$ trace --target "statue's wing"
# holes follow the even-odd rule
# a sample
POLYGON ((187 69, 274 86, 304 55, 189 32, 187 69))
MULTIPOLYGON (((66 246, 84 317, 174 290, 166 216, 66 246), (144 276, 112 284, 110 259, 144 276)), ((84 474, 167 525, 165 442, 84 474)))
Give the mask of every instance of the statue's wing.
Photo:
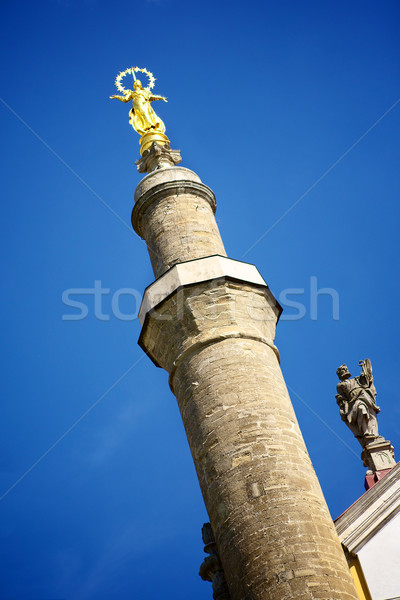
POLYGON ((373 381, 372 367, 370 359, 366 358, 364 362, 364 366, 365 372, 370 383, 371 382, 373 381))

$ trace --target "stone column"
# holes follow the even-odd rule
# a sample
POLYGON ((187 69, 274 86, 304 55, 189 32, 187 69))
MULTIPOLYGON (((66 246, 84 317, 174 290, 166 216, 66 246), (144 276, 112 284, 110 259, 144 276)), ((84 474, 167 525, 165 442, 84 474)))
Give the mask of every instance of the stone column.
POLYGON ((135 191, 135 204, 132 214, 132 223, 135 230, 142 238, 146 240, 155 276, 158 277, 176 263, 216 254, 227 256, 215 220, 216 201, 213 193, 194 172, 182 167, 175 167, 156 170, 145 176, 135 191))
POLYGON ((192 171, 179 167, 157 169, 145 177, 136 190, 132 221, 135 230, 146 240, 157 280, 145 291, 140 316, 143 325, 140 344, 156 364, 169 371, 171 388, 177 399, 221 561, 232 600, 310 600, 318 598, 356 600, 357 596, 342 549, 302 438, 279 365, 279 355, 274 343, 275 327, 281 310, 255 266, 227 259, 214 217, 215 197, 192 171))

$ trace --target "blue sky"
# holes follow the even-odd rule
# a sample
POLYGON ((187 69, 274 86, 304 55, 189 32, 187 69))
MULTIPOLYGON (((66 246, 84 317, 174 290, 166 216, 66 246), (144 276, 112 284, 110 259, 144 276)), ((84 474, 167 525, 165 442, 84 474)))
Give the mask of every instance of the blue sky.
MULTIPOLYGON (((210 599, 211 587, 196 574, 203 557, 201 527, 207 518, 175 399, 169 390, 166 373, 156 368, 138 347, 139 320, 120 321, 112 314, 112 296, 121 288, 133 288, 139 295, 154 279, 144 242, 129 228, 134 189, 140 180, 134 164, 139 155, 138 137, 128 123, 128 107, 110 100, 117 72, 133 65, 147 68, 157 76, 156 93, 168 96, 169 103, 156 105, 174 147, 182 149, 183 165, 196 171, 217 195, 217 218, 229 257, 254 263, 276 295, 303 303, 307 314, 300 320, 288 319, 297 311, 287 306, 276 335, 283 370, 303 434, 332 515, 337 516, 362 494, 364 474, 358 444, 340 419, 334 396, 337 366, 345 361, 354 375, 360 359, 371 357, 378 394, 380 432, 400 451, 397 376, 399 369, 398 267, 399 187, 399 8, 397 2, 187 2, 170 0, 146 1, 4 0, 1 5, 2 88, 0 105, 2 185, 2 408, 0 448, 1 525, 0 596, 6 600, 98 600, 132 598, 210 599), (62 293, 69 288, 93 288, 96 280, 111 291, 102 297, 103 320, 95 317, 93 295, 73 297, 88 304, 85 320, 62 320, 78 310, 63 305, 62 293), (318 296, 316 319, 310 317, 311 280, 320 288, 333 288, 339 297, 339 318, 333 319, 331 296, 318 296)), ((134 296, 121 298, 120 310, 134 315, 138 308, 134 296)))

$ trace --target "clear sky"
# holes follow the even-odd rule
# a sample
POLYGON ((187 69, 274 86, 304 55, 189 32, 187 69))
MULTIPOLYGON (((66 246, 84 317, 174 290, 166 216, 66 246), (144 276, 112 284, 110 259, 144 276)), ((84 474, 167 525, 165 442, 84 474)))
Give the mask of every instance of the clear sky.
POLYGON ((145 245, 129 227, 134 190, 140 179, 133 162, 139 157, 138 136, 128 124, 128 106, 111 100, 116 73, 130 66, 146 67, 158 77, 154 92, 168 96, 169 104, 157 103, 173 147, 182 149, 183 165, 196 171, 217 195, 217 218, 229 257, 255 263, 277 297, 287 304, 275 339, 281 353, 281 363, 303 434, 333 518, 363 494, 364 472, 358 443, 341 421, 335 400, 336 368, 345 361, 356 376, 360 359, 371 357, 378 394, 380 432, 394 444, 400 458, 398 383, 399 365, 399 123, 399 6, 397 2, 345 1, 209 1, 3 0, 0 7, 2 63, 1 118, 2 258, 2 400, 0 450, 1 522, 0 596, 6 600, 212 599, 211 585, 200 580, 197 572, 204 555, 200 530, 207 517, 175 400, 168 388, 167 374, 154 366, 137 345, 140 330, 137 299, 154 279, 145 245), (93 292, 71 296, 87 305, 86 319, 62 320, 81 311, 63 304, 63 292, 69 289, 93 290, 96 284, 106 290, 96 308, 93 292), (130 320, 119 320, 111 300, 122 287, 135 290, 119 299, 119 312, 133 315, 130 320), (331 288, 340 313, 333 311, 332 295, 319 295, 311 288, 331 288), (286 301, 302 302, 304 317, 292 320, 300 312, 286 301))

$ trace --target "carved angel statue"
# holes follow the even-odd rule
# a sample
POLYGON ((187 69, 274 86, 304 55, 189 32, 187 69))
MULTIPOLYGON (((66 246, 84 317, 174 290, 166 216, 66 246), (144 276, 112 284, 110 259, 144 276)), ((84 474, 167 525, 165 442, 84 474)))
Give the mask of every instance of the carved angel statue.
POLYGON ((350 429, 363 447, 380 437, 378 433, 377 416, 380 410, 376 403, 376 389, 373 382, 372 368, 370 359, 358 362, 362 369, 360 376, 352 378, 347 366, 344 364, 339 367, 336 372, 340 380, 337 386, 337 393, 336 398, 342 419, 350 429))
POLYGON ((127 90, 123 96, 115 95, 109 97, 112 99, 117 99, 122 102, 126 103, 132 100, 132 108, 129 113, 129 121, 133 128, 141 135, 151 130, 154 130, 160 133, 165 133, 165 126, 162 120, 156 114, 151 105, 151 101, 159 100, 168 101, 165 97, 152 94, 149 88, 143 88, 140 80, 135 79, 133 86, 134 90, 127 90))

